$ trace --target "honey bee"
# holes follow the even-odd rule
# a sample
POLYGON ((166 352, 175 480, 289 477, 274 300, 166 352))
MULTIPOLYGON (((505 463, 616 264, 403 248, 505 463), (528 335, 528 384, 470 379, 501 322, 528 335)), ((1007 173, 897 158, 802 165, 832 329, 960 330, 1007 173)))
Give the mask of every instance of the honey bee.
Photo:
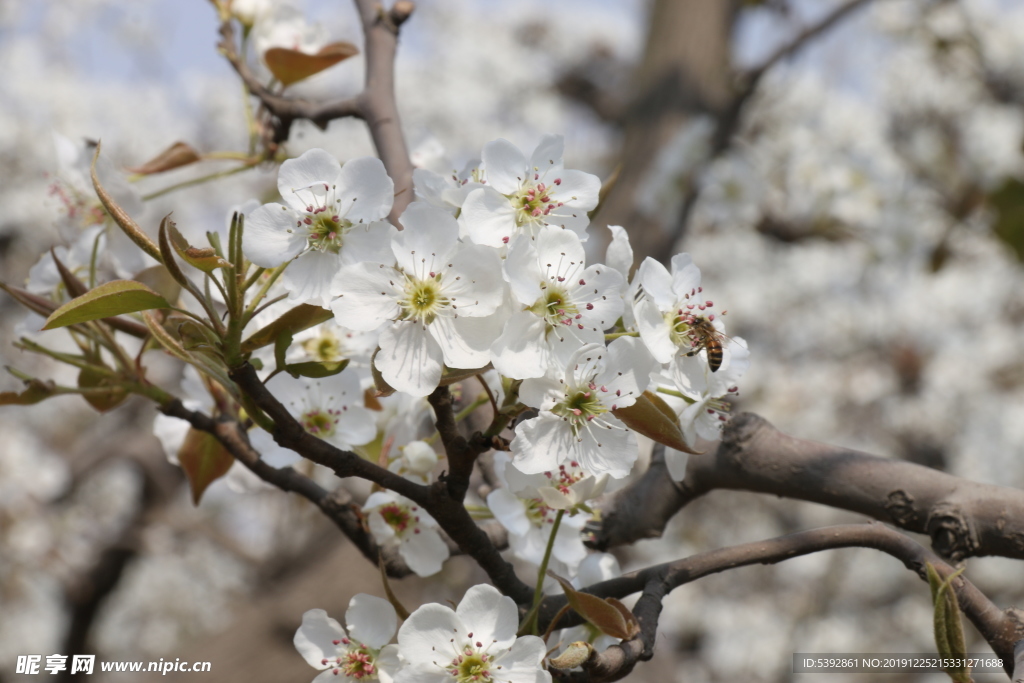
POLYGON ((692 340, 692 350, 686 354, 691 357, 695 355, 702 349, 706 350, 710 371, 715 372, 721 367, 724 357, 723 344, 728 338, 716 329, 708 318, 700 317, 693 317, 687 321, 689 328, 688 332, 692 340))

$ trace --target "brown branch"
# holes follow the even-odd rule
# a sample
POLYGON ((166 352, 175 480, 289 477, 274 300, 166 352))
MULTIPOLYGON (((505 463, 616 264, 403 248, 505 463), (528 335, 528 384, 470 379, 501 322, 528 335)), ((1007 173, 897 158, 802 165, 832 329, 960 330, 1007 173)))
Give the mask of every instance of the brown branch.
POLYGON ((1014 647, 1013 656, 1014 654, 1014 661, 1012 677, 1012 683, 1024 683, 1024 639, 1017 641, 1014 647))
POLYGON ((334 523, 371 563, 376 564, 382 555, 389 575, 398 579, 412 572, 397 553, 383 551, 365 529, 359 507, 350 503, 337 494, 326 490, 314 481, 290 467, 276 468, 260 459, 260 454, 253 449, 237 421, 228 418, 214 419, 202 413, 186 409, 178 400, 160 407, 163 413, 189 422, 193 428, 212 434, 231 453, 234 458, 264 481, 284 491, 298 494, 313 503, 334 523))
POLYGON ((532 597, 532 589, 517 577, 511 564, 503 558, 488 533, 477 525, 463 505, 462 500, 451 497, 446 481, 437 481, 429 487, 417 484, 361 458, 356 454, 339 449, 310 434, 264 386, 253 367, 247 363, 228 372, 231 378, 276 424, 272 435, 278 444, 331 469, 340 477, 361 477, 409 498, 423 507, 437 522, 459 548, 474 559, 488 575, 496 587, 519 603, 528 603, 532 597))
POLYGON ((972 482, 923 466, 791 437, 780 432, 761 417, 744 412, 728 423, 717 452, 691 456, 683 483, 673 483, 663 465, 655 464, 637 482, 617 493, 605 508, 603 526, 595 534, 594 546, 607 547, 659 535, 668 519, 693 499, 716 489, 745 490, 813 502, 856 512, 913 532, 930 535, 935 552, 956 562, 967 557, 992 555, 1024 559, 1024 492, 1017 489, 972 482))
MULTIPOLYGON (((634 611, 642 627, 641 633, 633 639, 594 655, 584 666, 587 677, 570 677, 565 680, 598 682, 618 680, 630 672, 635 663, 651 657, 661 597, 674 589, 708 575, 755 564, 773 564, 792 558, 825 550, 850 547, 872 548, 893 556, 927 582, 925 563, 932 564, 944 579, 956 570, 932 552, 908 537, 878 522, 814 529, 772 539, 714 550, 652 567, 593 585, 584 590, 597 596, 621 598, 641 590, 643 594, 634 611)), ((998 655, 1005 660, 1007 672, 1011 671, 1014 646, 1024 635, 1024 613, 1016 609, 1001 610, 967 579, 961 576, 953 580, 953 587, 963 612, 998 655)), ((541 612, 541 624, 547 623, 566 602, 564 595, 544 600, 541 612)), ((561 625, 578 624, 578 616, 570 614, 561 625)))
POLYGON ((412 166, 399 118, 394 85, 394 68, 399 26, 409 18, 416 6, 410 0, 400 0, 387 12, 375 0, 355 0, 362 24, 365 42, 366 79, 363 91, 354 97, 323 103, 317 103, 274 93, 257 79, 238 50, 233 23, 227 20, 221 24, 219 48, 252 95, 259 99, 265 109, 274 117, 272 143, 277 144, 287 141, 292 123, 299 119, 307 119, 323 130, 332 120, 348 117, 361 118, 366 122, 378 154, 395 185, 395 199, 389 219, 397 225, 399 217, 413 198, 412 166))

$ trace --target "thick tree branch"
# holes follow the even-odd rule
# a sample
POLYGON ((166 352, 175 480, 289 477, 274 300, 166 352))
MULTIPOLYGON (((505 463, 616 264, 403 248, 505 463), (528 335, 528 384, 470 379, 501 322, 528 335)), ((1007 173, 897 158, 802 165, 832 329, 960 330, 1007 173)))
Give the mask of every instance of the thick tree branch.
MULTIPOLYGON (((643 595, 634 610, 643 630, 633 639, 602 653, 595 653, 584 667, 590 676, 566 679, 592 682, 618 680, 628 673, 636 662, 650 657, 660 607, 644 602, 645 597, 657 598, 680 586, 708 575, 755 564, 774 564, 791 558, 825 550, 850 547, 872 548, 893 556, 927 582, 925 563, 931 563, 944 579, 956 569, 910 538, 882 524, 874 523, 819 528, 763 541, 714 550, 627 574, 586 588, 587 592, 603 597, 623 597, 642 590, 643 595)), ((1024 612, 1016 609, 1001 610, 967 579, 961 576, 953 580, 953 587, 963 612, 998 655, 1004 659, 1008 674, 1012 669, 1014 646, 1024 635, 1024 612)), ((566 602, 563 595, 545 600, 541 612, 541 623, 545 624, 566 602)), ((578 617, 565 619, 562 623, 567 626, 578 621, 578 617)))
POLYGON ((694 498, 717 489, 746 490, 825 504, 832 507, 857 512, 910 531, 930 535, 934 551, 957 562, 967 557, 993 555, 1024 559, 1024 491, 973 482, 909 462, 885 458, 787 436, 756 415, 745 413, 735 416, 726 427, 718 451, 690 457, 684 482, 673 483, 664 467, 656 462, 637 482, 617 493, 605 508, 603 525, 595 534, 594 546, 607 547, 659 535, 670 517, 694 498))

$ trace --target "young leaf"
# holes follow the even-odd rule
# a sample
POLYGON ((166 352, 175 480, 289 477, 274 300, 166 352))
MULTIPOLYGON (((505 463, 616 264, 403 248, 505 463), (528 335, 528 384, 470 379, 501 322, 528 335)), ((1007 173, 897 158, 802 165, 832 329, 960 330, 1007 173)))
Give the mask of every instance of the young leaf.
POLYGON ((200 155, 188 144, 180 141, 174 143, 152 159, 137 167, 129 167, 128 170, 135 174, 146 175, 160 173, 194 163, 201 159, 200 155))
POLYGON ((120 405, 128 396, 127 390, 122 386, 118 385, 116 379, 87 367, 81 369, 78 376, 78 387, 92 390, 82 394, 86 401, 99 412, 106 412, 120 405))
POLYGON ((269 70, 282 85, 287 86, 302 80, 322 71, 358 53, 358 49, 352 43, 342 42, 336 42, 325 46, 315 54, 309 54, 296 50, 285 48, 276 47, 268 49, 264 54, 264 60, 269 70))
POLYGON ((194 503, 198 505, 202 495, 210 484, 227 473, 235 460, 214 436, 209 433, 190 428, 178 453, 178 460, 188 479, 194 503))
POLYGON ((14 392, 0 392, 0 406, 7 405, 29 405, 38 403, 55 394, 54 388, 51 382, 44 382, 40 380, 33 379, 26 382, 26 388, 22 393, 14 392))
POLYGON ((99 180, 96 169, 96 165, 101 149, 101 144, 97 143, 90 170, 93 186, 102 204, 115 222, 130 239, 146 253, 159 262, 163 264, 163 259, 157 245, 106 191, 99 180))
POLYGON ((173 222, 167 221, 167 232, 172 246, 180 258, 201 271, 209 273, 218 268, 230 267, 230 263, 224 259, 219 257, 214 248, 198 248, 190 245, 177 229, 173 222))
POLYGON ((602 632, 615 638, 626 639, 633 635, 626 620, 617 608, 608 602, 596 596, 575 590, 568 581, 549 571, 548 574, 557 580, 561 585, 569 603, 577 613, 602 632))
MULTIPOLYGON (((42 316, 49 316, 59 307, 54 302, 19 288, 10 286, 0 282, 0 288, 21 304, 42 316)), ((141 339, 149 335, 146 327, 134 321, 113 317, 103 321, 115 329, 141 339)))
POLYGON ((331 319, 333 315, 331 310, 308 304, 303 304, 286 312, 280 317, 263 328, 254 333, 242 343, 242 353, 246 354, 275 342, 283 331, 294 334, 331 319))
POLYGON ((47 330, 128 313, 160 308, 169 308, 169 304, 164 298, 142 283, 129 280, 116 280, 98 286, 85 294, 70 301, 55 310, 47 319, 42 329, 47 330))
POLYGON ((649 391, 645 391, 631 407, 619 408, 612 411, 626 426, 657 442, 686 453, 697 454, 702 453, 692 449, 686 442, 675 413, 660 397, 649 391))

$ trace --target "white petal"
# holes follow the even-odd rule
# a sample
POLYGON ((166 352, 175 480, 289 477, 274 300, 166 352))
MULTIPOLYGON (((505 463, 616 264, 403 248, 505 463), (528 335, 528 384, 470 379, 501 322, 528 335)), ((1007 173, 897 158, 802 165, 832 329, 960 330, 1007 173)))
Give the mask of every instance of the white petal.
POLYGON ((329 308, 333 297, 331 293, 332 283, 341 266, 340 256, 329 252, 307 251, 286 269, 281 280, 284 288, 290 292, 290 298, 296 301, 329 308))
POLYGON ((577 576, 580 587, 586 587, 598 582, 608 580, 620 576, 622 572, 617 558, 609 553, 592 553, 579 565, 577 576))
POLYGON ((402 668, 394 678, 394 683, 451 683, 453 679, 447 672, 439 672, 436 666, 431 665, 430 669, 408 666, 402 668))
POLYGON ((519 395, 520 401, 529 406, 536 408, 545 408, 562 399, 565 395, 562 384, 556 379, 548 377, 526 379, 521 385, 519 395))
POLYGON ((310 190, 319 198, 327 194, 327 187, 336 183, 342 167, 335 157, 323 149, 310 149, 297 158, 284 161, 281 166, 278 177, 278 188, 283 200, 290 206, 298 211, 304 211, 311 202, 310 190))
POLYGON ((634 256, 627 231, 622 226, 607 226, 612 234, 612 239, 609 244, 606 253, 605 261, 607 265, 619 271, 627 280, 633 264, 634 256))
POLYGON ((345 618, 351 637, 361 643, 375 649, 380 649, 392 639, 398 627, 396 611, 390 602, 381 598, 365 594, 357 594, 351 599, 345 618))
POLYGON ((497 641, 491 645, 495 649, 509 648, 515 640, 518 627, 518 613, 514 600, 501 594, 496 588, 487 584, 481 584, 470 587, 456 609, 456 614, 472 635, 472 640, 490 644, 492 640, 497 641))
POLYGON ((258 266, 266 268, 276 267, 296 257, 306 246, 308 239, 308 231, 303 227, 296 226, 302 219, 297 213, 282 205, 274 203, 261 206, 246 217, 243 235, 243 252, 246 258, 258 266))
POLYGON ((607 361, 604 372, 598 374, 595 382, 605 385, 610 392, 621 391, 621 396, 616 397, 617 404, 622 408, 632 404, 637 396, 645 390, 650 382, 650 375, 656 368, 656 364, 641 340, 634 337, 621 337, 608 344, 607 361))
POLYGON ((563 135, 545 134, 531 156, 530 165, 530 170, 544 178, 545 174, 550 171, 558 172, 562 169, 564 150, 564 139, 563 135))
MULTIPOLYGON (((563 209, 570 207, 584 214, 597 206, 601 185, 600 179, 595 175, 576 170, 565 170, 556 174, 562 182, 549 191, 558 201, 564 203, 563 209)), ((488 167, 488 180, 490 177, 490 171, 488 167)))
POLYGON ((441 348, 430 333, 420 323, 409 321, 396 323, 382 331, 378 341, 380 348, 375 360, 375 364, 387 383, 396 389, 418 397, 427 396, 438 386, 442 374, 443 356, 441 348))
POLYGON ((516 379, 524 379, 544 376, 553 362, 553 356, 550 345, 545 338, 548 333, 548 326, 545 320, 527 311, 522 311, 512 315, 505 324, 504 330, 491 348, 491 362, 501 375, 516 379))
POLYGON ((340 252, 343 266, 360 262, 381 263, 390 265, 395 261, 391 248, 392 239, 399 233, 395 227, 385 221, 375 221, 370 223, 353 226, 345 234, 343 238, 343 246, 340 252))
POLYGON ((499 488, 492 491, 488 496, 486 502, 488 507, 500 523, 513 535, 525 535, 532 525, 527 517, 525 504, 507 488, 499 488))
POLYGON ((400 309, 396 301, 403 293, 400 286, 401 278, 392 268, 371 263, 363 263, 345 267, 338 271, 331 285, 331 292, 341 297, 331 302, 331 308, 340 324, 352 330, 367 332, 375 330, 383 323, 398 316, 400 309))
POLYGON ((482 160, 486 171, 488 184, 502 194, 511 194, 519 190, 528 173, 528 167, 526 158, 518 148, 510 142, 504 139, 498 139, 485 144, 482 153, 482 160))
POLYGON ((379 545, 387 545, 394 541, 396 534, 394 528, 385 521, 380 513, 375 511, 367 512, 367 521, 369 529, 375 540, 379 545))
POLYGON ((494 247, 501 247, 519 232, 516 220, 516 212, 510 201, 503 195, 491 187, 483 187, 475 190, 467 196, 458 219, 462 234, 470 239, 473 243, 494 247))
POLYGON ((646 295, 654 301, 660 311, 668 311, 677 303, 673 290, 672 277, 663 265, 651 257, 647 257, 641 264, 637 272, 636 278, 641 284, 646 295))
POLYGON ((504 301, 505 284, 501 272, 502 264, 496 250, 490 247, 471 244, 459 244, 454 253, 449 256, 446 271, 441 283, 445 296, 450 298, 461 316, 481 317, 491 315, 504 301))
POLYGON ((508 653, 501 656, 494 663, 502 667, 502 680, 511 683, 551 683, 551 674, 541 668, 541 663, 546 652, 547 648, 542 639, 535 636, 524 636, 517 639, 508 653))
POLYGON ((402 663, 397 645, 386 645, 378 654, 376 661, 380 683, 392 683, 395 677, 402 668, 402 663))
POLYGON ((689 454, 670 448, 666 448, 664 456, 668 472, 673 481, 682 481, 685 479, 687 463, 688 465, 689 454))
POLYGON ((672 341, 670 335, 670 329, 656 303, 648 298, 644 297, 634 305, 634 312, 637 328, 643 341, 655 359, 661 363, 669 363, 675 355, 678 348, 672 341))
POLYGON ((377 429, 374 415, 368 410, 359 406, 348 406, 338 417, 338 421, 335 425, 335 433, 329 440, 337 446, 345 450, 349 449, 353 446, 366 444, 375 439, 377 435, 377 429))
POLYGON ((584 471, 594 475, 607 474, 616 479, 627 476, 638 456, 638 447, 635 434, 629 430, 615 416, 603 415, 600 419, 612 429, 591 424, 591 428, 581 432, 582 441, 580 441, 572 454, 572 459, 576 460, 584 471))
POLYGON ((692 258, 689 254, 683 253, 674 256, 671 261, 672 273, 672 288, 678 299, 700 287, 701 279, 701 274, 699 268, 692 262, 692 258))
POLYGON ((399 549, 399 553, 413 572, 422 577, 431 576, 440 571, 444 562, 448 558, 450 553, 447 546, 436 531, 421 528, 420 533, 407 535, 399 549))
POLYGON ((415 667, 433 668, 435 663, 439 666, 446 666, 454 656, 452 649, 451 638, 456 637, 456 647, 461 647, 467 640, 465 636, 466 631, 461 621, 452 609, 436 603, 427 603, 415 610, 401 626, 398 632, 398 640, 399 650, 408 663, 415 667))
POLYGON ((543 292, 541 286, 546 280, 539 264, 539 259, 535 241, 525 234, 521 234, 512 240, 503 265, 504 275, 510 286, 512 293, 521 304, 532 305, 540 298, 543 292))
POLYGON ((350 160, 344 164, 338 177, 337 198, 341 200, 339 205, 344 213, 344 218, 355 223, 378 221, 384 219, 392 209, 394 197, 394 183, 388 175, 382 162, 377 157, 364 157, 350 160))
POLYGON ((430 272, 441 272, 447 264, 450 256, 457 246, 459 233, 458 225, 452 214, 423 202, 415 202, 408 207, 401 217, 404 230, 397 234, 392 243, 392 250, 400 268, 409 274, 421 279, 428 279, 430 272))
POLYGON ((313 609, 304 613, 301 625, 295 634, 293 641, 296 649, 310 665, 320 670, 328 667, 321 660, 337 657, 337 647, 333 642, 347 637, 345 631, 335 619, 328 617, 326 611, 322 609, 313 609))
POLYGON ((622 274, 618 271, 603 264, 596 264, 585 269, 578 280, 570 288, 570 294, 584 316, 584 320, 577 321, 601 331, 612 327, 622 314, 623 310, 621 291, 625 283, 622 274), (586 282, 581 286, 579 282, 586 282))
POLYGON ((516 428, 516 435, 510 446, 514 456, 513 461, 517 468, 528 474, 533 474, 556 470, 560 461, 570 458, 577 443, 567 423, 560 418, 550 413, 542 412, 539 416, 522 423, 516 428))
POLYGON ((491 361, 490 348, 501 330, 501 321, 496 315, 481 318, 461 317, 457 318, 437 318, 429 327, 430 334, 441 349, 445 365, 451 368, 471 369, 485 366, 491 361))

